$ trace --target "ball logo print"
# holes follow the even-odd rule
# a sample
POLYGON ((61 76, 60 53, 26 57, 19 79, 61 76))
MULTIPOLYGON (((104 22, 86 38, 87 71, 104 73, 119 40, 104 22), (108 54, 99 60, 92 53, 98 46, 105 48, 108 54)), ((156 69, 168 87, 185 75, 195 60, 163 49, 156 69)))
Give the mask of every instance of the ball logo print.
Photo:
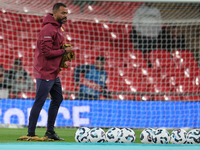
POLYGON ((115 128, 110 128, 106 133, 106 141, 109 143, 117 143, 118 141, 118 137, 121 132, 122 131, 118 128, 117 128, 113 127, 115 128))
POLYGON ((122 130, 121 128, 121 133, 118 137, 118 142, 121 143, 134 143, 136 139, 135 133, 132 129, 128 128, 123 128, 122 130))
POLYGON ((90 130, 90 129, 86 127, 81 127, 83 128, 80 128, 76 131, 75 136, 75 141, 78 143, 87 143, 88 141, 87 136, 88 138, 88 133, 90 130))
POLYGON ((90 143, 104 143, 106 140, 106 138, 104 130, 100 128, 94 128, 90 130, 87 135, 88 141, 90 143))
POLYGON ((170 140, 170 136, 169 132, 165 129, 164 128, 160 128, 156 130, 154 135, 153 136, 153 142, 159 144, 168 144, 170 140))
POLYGON ((172 144, 186 144, 187 140, 186 138, 187 134, 187 132, 183 129, 175 129, 177 130, 173 130, 170 137, 171 137, 171 140, 170 140, 172 144))
POLYGON ((156 130, 152 128, 146 128, 148 129, 144 129, 140 135, 140 138, 141 142, 146 144, 147 143, 153 143, 153 137, 154 133, 156 130))
POLYGON ((187 135, 187 144, 200 144, 200 130, 198 129, 194 129, 190 131, 189 131, 187 135))

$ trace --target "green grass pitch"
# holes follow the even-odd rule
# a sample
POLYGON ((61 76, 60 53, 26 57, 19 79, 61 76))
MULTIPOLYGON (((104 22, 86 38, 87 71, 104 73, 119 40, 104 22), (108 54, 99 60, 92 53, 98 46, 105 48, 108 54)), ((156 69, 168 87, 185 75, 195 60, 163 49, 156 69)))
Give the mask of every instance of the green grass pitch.
MULTIPOLYGON (((21 136, 27 135, 28 128, 11 129, 13 128, 0 128, 0 143, 17 143, 22 141, 17 141, 17 139, 21 136)), ((65 139, 65 141, 62 141, 62 142, 67 143, 75 143, 75 141, 74 136, 77 129, 75 128, 70 129, 70 128, 59 128, 55 129, 56 133, 61 137, 65 139)), ((36 135, 40 136, 38 137, 43 137, 46 131, 46 129, 44 128, 37 128, 36 131, 36 135)), ((135 143, 141 143, 140 139, 140 135, 142 131, 143 130, 134 130, 136 135, 136 139, 135 143)), ((108 129, 104 129, 105 133, 107 130, 108 129)), ((57 142, 61 142, 61 141, 55 141, 57 142)))

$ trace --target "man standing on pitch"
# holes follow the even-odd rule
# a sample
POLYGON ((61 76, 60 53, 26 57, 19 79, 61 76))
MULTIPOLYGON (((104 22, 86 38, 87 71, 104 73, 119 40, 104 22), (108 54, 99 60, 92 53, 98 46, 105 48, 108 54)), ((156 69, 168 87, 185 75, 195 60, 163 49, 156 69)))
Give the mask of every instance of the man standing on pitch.
POLYGON ((59 66, 63 55, 67 52, 72 52, 72 48, 68 47, 65 49, 61 49, 62 43, 63 45, 64 30, 62 26, 67 20, 68 11, 66 5, 60 3, 56 3, 53 7, 53 14, 47 14, 47 16, 43 18, 43 22, 44 26, 41 30, 37 42, 37 46, 35 54, 34 65, 34 75, 36 78, 36 94, 35 101, 31 110, 30 115, 28 129, 28 136, 35 136, 35 131, 38 118, 41 110, 49 93, 50 93, 52 101, 51 101, 48 113, 47 130, 45 134, 49 138, 56 140, 64 140, 57 135, 54 130, 54 125, 58 111, 58 110, 63 99, 61 84, 60 79, 58 76, 59 72, 59 66))

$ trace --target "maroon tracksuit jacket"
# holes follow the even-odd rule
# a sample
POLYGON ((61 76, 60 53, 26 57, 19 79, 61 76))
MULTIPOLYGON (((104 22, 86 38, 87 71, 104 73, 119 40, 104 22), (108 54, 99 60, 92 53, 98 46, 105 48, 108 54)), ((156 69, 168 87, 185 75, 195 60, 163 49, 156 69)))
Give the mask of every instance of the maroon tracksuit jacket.
POLYGON ((53 14, 47 14, 47 16, 43 18, 43 22, 44 26, 40 32, 39 35, 37 42, 37 47, 35 52, 34 67, 34 75, 36 78, 49 80, 53 80, 57 78, 58 76, 59 70, 59 66, 62 56, 65 52, 65 50, 59 48, 62 46, 64 37, 64 30, 62 26, 63 25, 56 21, 55 21, 52 15, 53 14))

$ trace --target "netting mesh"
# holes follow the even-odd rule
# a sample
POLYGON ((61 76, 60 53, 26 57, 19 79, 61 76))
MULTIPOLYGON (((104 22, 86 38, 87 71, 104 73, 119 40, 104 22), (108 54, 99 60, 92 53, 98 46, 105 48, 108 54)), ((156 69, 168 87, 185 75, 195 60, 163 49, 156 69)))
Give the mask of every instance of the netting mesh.
MULTIPOLYGON (((76 57, 72 62, 68 63, 69 68, 62 71, 59 75, 62 83, 64 98, 73 100, 79 98, 81 87, 76 84, 74 77, 78 66, 87 65, 94 65, 98 56, 103 56, 106 58, 105 67, 107 78, 105 82, 107 95, 102 93, 93 99, 108 99, 123 100, 146 101, 199 101, 199 70, 198 66, 199 58, 199 24, 200 16, 198 3, 145 3, 141 2, 83 1, 69 1, 39 0, 0 0, 0 63, 4 71, 0 72, 0 78, 2 83, 0 88, 4 89, 0 97, 26 99, 35 97, 35 89, 36 81, 33 75, 34 54, 37 44, 37 40, 39 33, 43 26, 42 23, 43 16, 52 12, 52 6, 57 2, 61 2, 67 5, 69 14, 67 23, 64 24, 65 30, 65 39, 64 43, 70 43, 73 47, 76 57), (7 73, 14 70, 14 66, 20 66, 20 60, 22 69, 14 76, 7 73), (8 89, 8 93, 4 91, 8 89)), ((97 90, 98 82, 92 82, 88 81, 92 75, 88 72, 79 76, 81 83, 93 90, 97 90), (90 77, 85 81, 86 76, 90 77)), ((90 95, 91 91, 85 92, 90 95)))

